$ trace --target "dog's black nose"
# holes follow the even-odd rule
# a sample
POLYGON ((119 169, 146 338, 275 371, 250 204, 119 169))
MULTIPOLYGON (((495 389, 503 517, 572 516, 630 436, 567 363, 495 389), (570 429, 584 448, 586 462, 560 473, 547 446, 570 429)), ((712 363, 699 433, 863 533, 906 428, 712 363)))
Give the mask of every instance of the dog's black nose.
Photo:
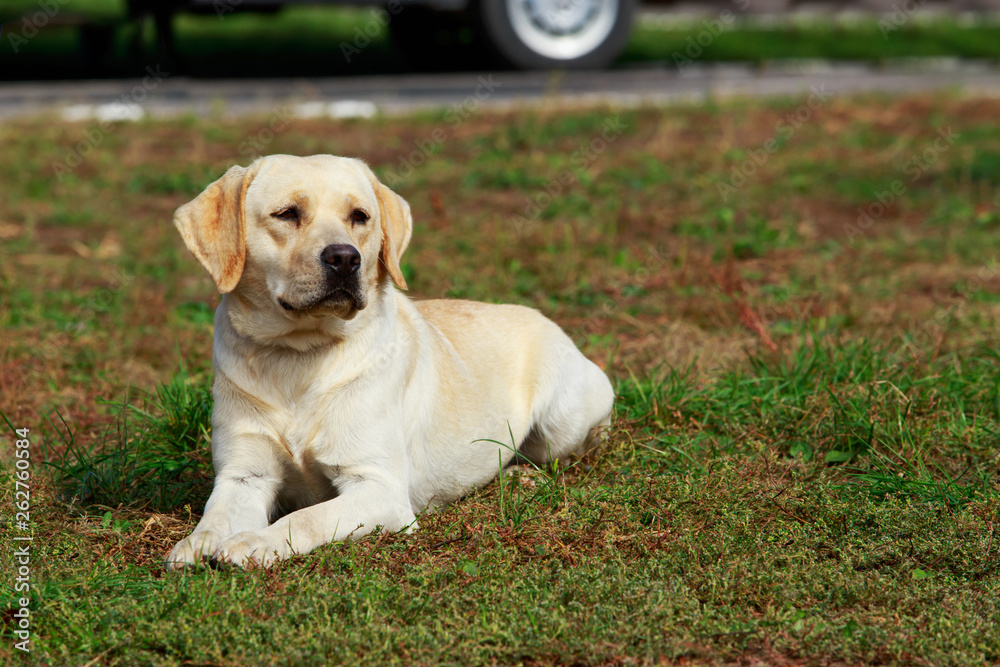
POLYGON ((322 262, 341 278, 346 278, 359 269, 361 258, 359 251, 353 246, 345 244, 331 244, 323 249, 320 257, 322 262))

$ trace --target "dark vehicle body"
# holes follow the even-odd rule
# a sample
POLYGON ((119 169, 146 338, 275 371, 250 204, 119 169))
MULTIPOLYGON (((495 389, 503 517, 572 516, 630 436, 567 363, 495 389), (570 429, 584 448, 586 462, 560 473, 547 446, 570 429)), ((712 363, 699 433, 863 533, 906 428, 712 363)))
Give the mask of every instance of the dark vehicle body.
POLYGON ((638 0, 306 0, 129 0, 131 15, 153 15, 157 20, 161 41, 170 44, 170 18, 177 12, 207 13, 222 16, 234 12, 273 12, 293 4, 370 6, 384 9, 389 13, 391 36, 415 65, 433 67, 455 63, 456 58, 467 57, 470 47, 496 64, 522 69, 562 69, 599 68, 609 65, 624 47, 629 35, 638 0))

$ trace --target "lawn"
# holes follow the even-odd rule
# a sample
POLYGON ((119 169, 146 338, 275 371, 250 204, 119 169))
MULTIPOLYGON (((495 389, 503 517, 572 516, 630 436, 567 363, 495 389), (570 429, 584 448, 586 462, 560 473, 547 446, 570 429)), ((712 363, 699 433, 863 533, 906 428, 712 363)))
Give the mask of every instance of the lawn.
POLYGON ((235 162, 248 162, 239 147, 269 124, 269 117, 149 120, 100 128, 39 118, 0 125, 0 328, 0 408, 13 429, 30 429, 30 528, 17 526, 14 431, 3 427, 0 549, 1 662, 26 665, 625 664, 881 664, 978 665, 1000 661, 1000 561, 997 540, 1000 452, 1000 269, 995 238, 1000 228, 1000 101, 938 94, 926 97, 787 98, 636 109, 479 111, 460 121, 446 111, 372 120, 291 120, 261 152, 363 156, 413 207, 416 228, 403 267, 413 298, 456 297, 530 304, 555 319, 612 378, 618 394, 612 436, 602 451, 552 469, 518 472, 421 521, 414 536, 380 535, 326 547, 264 571, 206 570, 186 575, 166 574, 161 563, 170 546, 194 527, 210 489, 209 428, 213 286, 170 225, 172 212, 235 162), (30 536, 30 591, 15 594, 17 537, 30 536), (15 649, 21 595, 30 597, 31 653, 15 649), (56 169, 75 151, 82 161, 70 170, 56 169))

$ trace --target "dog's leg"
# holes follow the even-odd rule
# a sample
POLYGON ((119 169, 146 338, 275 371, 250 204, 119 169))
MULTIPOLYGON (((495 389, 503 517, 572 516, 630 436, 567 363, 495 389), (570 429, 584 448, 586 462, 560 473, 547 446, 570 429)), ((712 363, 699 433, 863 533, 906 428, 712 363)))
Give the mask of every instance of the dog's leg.
POLYGON ((214 435, 213 449, 215 454, 217 472, 213 489, 202 517, 192 534, 180 542, 172 549, 165 562, 167 570, 177 570, 197 564, 208 559, 225 539, 235 534, 267 527, 281 481, 281 461, 274 451, 275 445, 263 436, 248 436, 241 439, 239 460, 226 456, 228 449, 225 444, 232 441, 232 437, 220 432, 214 435))
POLYGON ((405 529, 409 532, 416 529, 416 519, 404 488, 380 481, 356 479, 338 486, 340 493, 336 498, 291 513, 265 529, 237 534, 223 541, 215 553, 214 560, 246 566, 256 563, 265 566, 296 553, 303 554, 330 542, 359 538, 370 533, 379 526, 385 531, 396 532, 405 529))
POLYGON ((549 391, 541 394, 533 410, 533 424, 528 436, 517 453, 537 465, 574 455, 582 456, 601 443, 609 426, 614 399, 614 392, 606 374, 573 347, 572 354, 566 354, 554 376, 555 380, 548 383, 549 391))

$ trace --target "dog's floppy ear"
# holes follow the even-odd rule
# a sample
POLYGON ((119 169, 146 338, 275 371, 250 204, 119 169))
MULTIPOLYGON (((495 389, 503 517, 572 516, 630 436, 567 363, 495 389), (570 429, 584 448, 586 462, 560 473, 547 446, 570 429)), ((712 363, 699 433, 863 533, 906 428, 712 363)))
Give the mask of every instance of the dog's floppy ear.
POLYGON ((360 159, 353 160, 366 175, 375 191, 378 202, 383 239, 380 251, 380 259, 394 283, 401 289, 408 289, 400 267, 400 258, 408 245, 412 235, 413 221, 409 204, 400 196, 379 181, 368 165, 360 159))
POLYGON ((195 199, 177 209, 173 221, 189 250, 209 273, 221 293, 231 292, 238 284, 244 268, 246 253, 246 245, 244 204, 246 192, 257 170, 256 164, 246 168, 237 166, 230 168, 221 178, 210 185, 195 199))
POLYGON ((381 223, 383 234, 383 241, 380 252, 380 257, 394 283, 401 289, 407 289, 407 285, 400 267, 400 258, 408 245, 412 234, 413 220, 409 204, 400 196, 386 186, 376 180, 375 184, 376 194, 379 200, 381 223))

